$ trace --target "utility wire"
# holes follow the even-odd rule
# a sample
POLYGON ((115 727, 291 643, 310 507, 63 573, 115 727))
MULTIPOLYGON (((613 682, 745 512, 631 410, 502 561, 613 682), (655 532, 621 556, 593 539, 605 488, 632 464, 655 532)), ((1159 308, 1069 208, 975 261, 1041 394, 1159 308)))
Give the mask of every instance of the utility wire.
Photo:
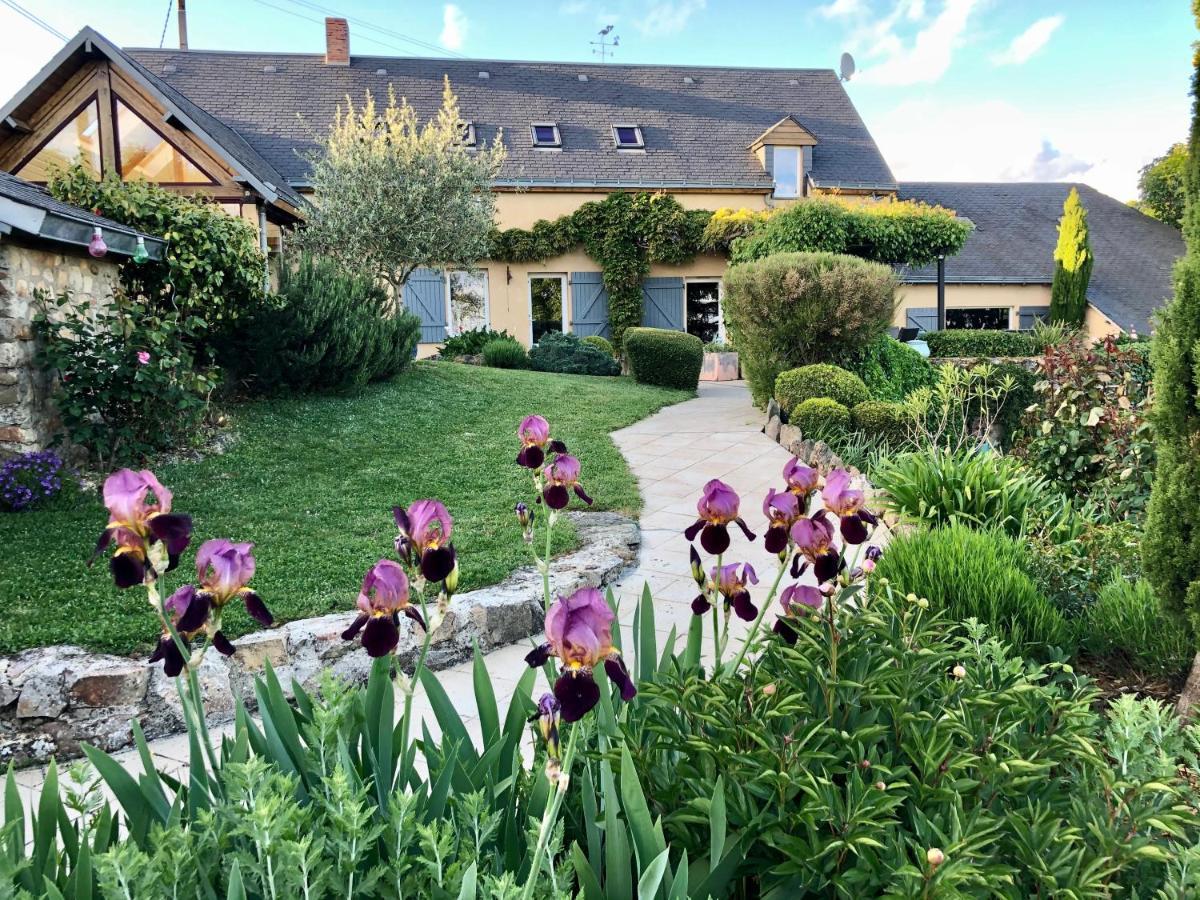
MULTIPOLYGON (((323 21, 275 4, 264 0, 252 0, 260 5, 311 23, 323 25, 323 21)), ((370 42, 402 54, 410 52, 402 48, 368 36, 359 35, 359 39, 370 42)), ((1 3, 7 0, 0 0, 1 3)))
POLYGON ((64 42, 68 41, 68 37, 42 19, 20 5, 13 0, 0 0, 3 3, 31 22, 64 42))
POLYGON ((309 0, 284 0, 288 2, 309 9, 313 11, 344 18, 350 23, 394 39, 399 40, 441 55, 462 58, 468 58, 461 54, 457 53, 437 44, 419 39, 398 31, 380 26, 367 20, 346 15, 337 10, 309 0))
POLYGON ((160 38, 159 49, 162 49, 165 41, 165 36, 169 22, 172 8, 174 4, 174 0, 167 0, 166 14, 164 18, 164 22, 160 38))

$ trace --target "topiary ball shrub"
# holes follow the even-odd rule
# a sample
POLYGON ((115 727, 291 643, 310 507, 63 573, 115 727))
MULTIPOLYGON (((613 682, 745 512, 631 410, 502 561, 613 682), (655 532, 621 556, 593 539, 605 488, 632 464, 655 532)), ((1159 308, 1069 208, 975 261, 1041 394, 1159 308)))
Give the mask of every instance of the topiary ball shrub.
POLYGON ((534 370, 557 373, 614 376, 620 374, 620 367, 613 357, 592 345, 585 343, 575 334, 551 332, 543 335, 536 345, 529 351, 529 357, 534 370))
POLYGON ((697 389, 703 358, 703 343, 698 337, 674 330, 638 327, 627 329, 623 341, 623 350, 630 364, 635 380, 641 383, 691 390, 697 389))
POLYGON ((490 342, 483 347, 482 354, 484 365, 492 368, 511 369, 528 369, 531 365, 528 354, 524 347, 514 339, 502 338, 490 342))
POLYGON ((1167 611, 1149 583, 1143 580, 1132 582, 1118 575, 1100 590, 1097 601, 1087 609, 1082 642, 1086 649, 1095 655, 1107 657, 1118 656, 1134 670, 1140 673, 1176 676, 1188 669, 1196 652, 1191 633, 1182 618, 1167 611))
POLYGON ((595 347, 608 354, 615 357, 615 352, 611 343, 606 339, 599 335, 589 335, 582 338, 582 343, 595 347))
POLYGON ((781 408, 789 415, 804 401, 815 398, 829 398, 849 409, 870 399, 870 393, 861 378, 846 370, 832 364, 814 364, 780 373, 775 382, 774 395, 781 408))
POLYGON ((893 318, 897 280, 891 267, 852 256, 826 253, 781 253, 731 267, 726 274, 724 313, 755 402, 763 406, 771 396, 778 373, 806 364, 836 361, 885 333, 893 318))
POLYGON ((1041 351, 1029 333, 982 329, 948 329, 940 331, 927 333, 925 337, 932 357, 1028 357, 1038 355, 1041 351))
POLYGON ((860 376, 866 385, 872 397, 879 400, 900 401, 919 388, 932 386, 937 381, 937 370, 914 349, 884 333, 863 348, 850 352, 836 362, 844 368, 860 376))
POLYGON ((867 400, 851 408, 851 424, 855 430, 869 437, 876 438, 893 447, 902 446, 909 438, 911 417, 906 407, 900 403, 877 400, 867 400))
POLYGON ((795 409, 789 417, 789 423, 798 427, 805 436, 820 439, 835 439, 849 433, 851 425, 850 411, 842 404, 829 398, 819 397, 806 400, 795 409))
POLYGON ((898 590, 928 599, 932 609, 958 621, 975 618, 997 630, 1020 653, 1048 657, 1052 648, 1069 651, 1074 647, 1073 628, 1026 574, 1029 566, 1024 543, 997 531, 977 531, 960 523, 895 537, 888 545, 875 570, 874 579, 885 578, 898 590))

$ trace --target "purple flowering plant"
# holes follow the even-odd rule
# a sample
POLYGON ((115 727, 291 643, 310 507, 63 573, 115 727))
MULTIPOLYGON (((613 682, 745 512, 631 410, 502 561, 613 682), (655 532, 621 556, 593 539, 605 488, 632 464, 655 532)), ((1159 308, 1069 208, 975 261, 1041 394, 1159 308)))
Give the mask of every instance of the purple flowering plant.
POLYGON ((17 512, 39 506, 55 498, 69 482, 71 476, 65 469, 63 460, 52 450, 19 454, 0 465, 0 510, 17 512))

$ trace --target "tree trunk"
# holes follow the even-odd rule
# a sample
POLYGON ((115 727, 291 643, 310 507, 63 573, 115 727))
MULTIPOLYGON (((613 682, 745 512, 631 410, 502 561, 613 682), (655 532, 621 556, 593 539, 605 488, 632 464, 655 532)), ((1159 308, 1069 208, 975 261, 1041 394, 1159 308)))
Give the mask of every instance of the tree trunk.
POLYGON ((1200 711, 1200 651, 1194 658, 1189 674, 1176 706, 1176 713, 1186 719, 1192 718, 1194 711, 1200 711))

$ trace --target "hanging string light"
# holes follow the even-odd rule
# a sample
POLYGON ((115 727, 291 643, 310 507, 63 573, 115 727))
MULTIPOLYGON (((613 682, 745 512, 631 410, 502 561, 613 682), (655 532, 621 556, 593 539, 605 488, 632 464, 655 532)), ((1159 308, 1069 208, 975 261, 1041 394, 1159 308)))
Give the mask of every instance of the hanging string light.
POLYGON ((88 245, 88 251, 91 256, 96 258, 100 258, 106 255, 108 247, 103 238, 101 227, 95 226, 93 230, 93 235, 88 245))
POLYGON ((132 255, 133 262, 137 264, 141 264, 145 262, 150 258, 142 236, 138 236, 135 249, 132 255))

